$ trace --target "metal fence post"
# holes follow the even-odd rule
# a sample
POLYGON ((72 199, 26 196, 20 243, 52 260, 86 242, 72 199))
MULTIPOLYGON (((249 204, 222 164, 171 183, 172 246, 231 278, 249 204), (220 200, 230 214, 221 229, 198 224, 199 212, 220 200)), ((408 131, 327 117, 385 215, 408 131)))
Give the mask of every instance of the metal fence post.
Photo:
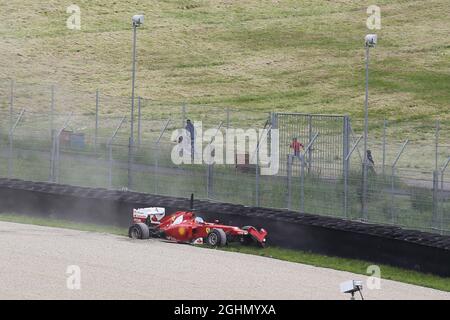
POLYGON ((15 89, 15 82, 12 78, 11 80, 10 85, 10 92, 9 111, 9 130, 11 130, 13 126, 13 113, 14 107, 15 89))
POLYGON ((56 149, 56 131, 52 131, 51 138, 52 145, 51 150, 50 165, 50 169, 49 182, 54 182, 55 180, 55 167, 56 149))
POLYGON ((159 159, 160 149, 160 145, 158 142, 156 145, 156 150, 154 154, 154 193, 157 194, 158 194, 158 177, 159 159))
POLYGON ((398 220, 394 206, 394 198, 395 170, 397 164, 400 157, 403 153, 404 150, 409 142, 409 138, 408 140, 407 138, 401 147, 392 165, 391 176, 391 220, 393 224, 397 224, 398 220))
POLYGON ((230 125, 230 109, 228 106, 226 109, 226 129, 228 129, 230 125))
POLYGON ((170 122, 171 122, 171 118, 169 118, 164 125, 157 140, 156 141, 155 146, 156 144, 156 151, 154 154, 154 190, 155 194, 158 194, 158 170, 159 166, 160 146, 160 141, 164 133, 167 129, 170 122))
POLYGON ((13 145, 12 130, 10 130, 10 132, 8 136, 9 147, 8 160, 8 178, 12 178, 13 176, 13 145))
POLYGON ((60 164, 60 135, 59 133, 55 142, 56 144, 56 153, 55 170, 55 181, 53 182, 59 183, 60 164))
POLYGON ((343 127, 343 155, 344 159, 343 164, 343 169, 344 175, 349 169, 349 163, 350 159, 345 160, 349 152, 350 146, 349 127, 349 118, 348 116, 344 116, 343 127))
POLYGON ((300 181, 300 213, 304 213, 304 204, 305 198, 304 191, 304 187, 305 161, 305 154, 302 154, 300 157, 301 164, 300 181))
POLYGON ((255 171, 256 169, 255 175, 256 173, 255 180, 256 185, 255 188, 255 197, 256 207, 259 207, 260 205, 260 190, 259 165, 259 141, 256 153, 256 162, 255 171))
POLYGON ((435 139, 435 171, 439 170, 438 169, 438 154, 439 144, 440 126, 440 121, 436 119, 435 139))
POLYGON ((361 208, 361 220, 363 221, 367 221, 368 217, 368 210, 367 206, 368 204, 368 181, 367 155, 364 155, 364 157, 362 165, 362 187, 361 208))
POLYGON ((50 115, 50 134, 52 137, 52 133, 54 129, 54 118, 55 100, 55 85, 51 85, 51 98, 50 115))
POLYGON ((344 216, 347 217, 347 187, 348 189, 347 183, 349 171, 349 162, 350 157, 348 157, 349 151, 349 135, 348 116, 344 116, 343 127, 343 148, 342 152, 343 156, 343 166, 344 188, 344 195, 343 193, 344 199, 344 216))
POLYGON ((444 175, 447 168, 450 162, 450 158, 449 156, 446 160, 446 161, 440 171, 441 171, 441 189, 444 190, 444 175))
POLYGON ((293 161, 292 155, 287 155, 287 209, 290 210, 291 210, 292 192, 292 165, 293 161))
POLYGON ((261 135, 257 135, 256 140, 257 138, 257 145, 255 150, 251 157, 249 157, 249 162, 252 163, 254 155, 256 154, 255 176, 255 202, 257 207, 261 206, 260 205, 260 192, 259 165, 259 156, 260 144, 267 139, 268 134, 271 130, 273 125, 269 125, 269 121, 266 121, 262 132, 261 135), (268 124, 269 126, 267 130, 268 131, 265 131, 268 124), (263 133, 266 133, 264 138, 263 133))
POLYGON ((112 187, 112 174, 113 166, 112 149, 112 144, 110 143, 108 143, 108 156, 109 160, 108 181, 108 186, 110 190, 112 187))
POLYGON ((211 198, 213 194, 213 164, 207 164, 206 169, 207 167, 207 173, 206 171, 207 176, 206 191, 206 193, 207 199, 211 199, 211 198))
MULTIPOLYGON (((209 198, 211 193, 212 193, 213 171, 213 163, 208 163, 206 166, 207 171, 206 172, 207 181, 206 182, 206 192, 207 198, 209 198)), ((215 138, 223 125, 223 121, 221 121, 216 129, 214 136, 212 136, 210 141, 206 147, 206 148, 210 148, 211 144, 215 141, 215 138)))
POLYGON ((438 175, 438 171, 434 169, 433 174, 433 183, 432 196, 433 200, 432 207, 432 228, 437 229, 439 229, 438 222, 439 219, 438 216, 439 201, 438 196, 439 188, 438 175))
MULTIPOLYGON (((308 143, 310 143, 313 137, 312 134, 312 115, 309 115, 308 118, 308 143)), ((308 173, 310 172, 311 168, 312 152, 311 148, 309 148, 307 155, 308 169, 308 173)))
POLYGON ((392 166, 391 169, 391 210, 391 223, 393 224, 397 224, 397 220, 396 211, 394 206, 394 202, 395 182, 395 166, 392 166))
POLYGON ((181 128, 184 128, 185 127, 186 119, 186 103, 184 103, 182 104, 182 108, 181 112, 182 110, 181 128))
POLYGON ((382 148, 382 172, 383 178, 385 175, 385 169, 386 151, 386 129, 387 123, 386 119, 384 119, 383 124, 383 131, 382 148))
MULTIPOLYGON (((450 157, 448 157, 440 170, 440 186, 441 184, 439 195, 439 201, 445 202, 445 192, 444 175, 447 168, 450 162, 450 157)), ((442 234, 444 234, 444 207, 442 206, 443 207, 438 207, 438 211, 440 223, 440 227, 439 227, 441 235, 442 234)))
POLYGON ((63 126, 58 132, 55 139, 55 150, 54 157, 55 157, 54 161, 54 165, 53 170, 54 168, 53 182, 59 183, 60 165, 60 137, 61 133, 65 130, 68 125, 73 114, 73 112, 71 112, 67 118, 63 126))
POLYGON ((348 164, 347 165, 347 169, 344 173, 344 214, 345 218, 348 218, 348 186, 349 170, 348 166, 350 159, 351 156, 353 152, 357 147, 360 141, 362 140, 363 136, 360 136, 355 143, 351 149, 349 150, 344 159, 344 163, 348 164))
POLYGON ((319 135, 319 133, 316 133, 309 142, 304 151, 300 156, 301 165, 300 180, 300 189, 301 187, 300 194, 300 212, 304 214, 304 204, 305 200, 304 191, 304 183, 305 167, 306 163, 305 162, 305 158, 314 143, 319 135))
POLYGON ((8 177, 11 178, 13 177, 13 138, 14 132, 22 117, 25 111, 23 108, 17 119, 10 129, 9 132, 8 136, 9 146, 8 165, 8 177))
POLYGON ((97 88, 96 93, 96 98, 95 117, 95 126, 94 145, 94 150, 97 151, 97 146, 98 140, 97 142, 98 137, 99 113, 99 91, 97 88))
POLYGON ((112 148, 112 142, 113 142, 115 138, 126 118, 126 116, 124 116, 121 120, 119 124, 116 128, 111 137, 109 138, 107 143, 109 156, 109 161, 108 180, 108 184, 109 188, 112 188, 112 175, 113 167, 112 148))
MULTIPOLYGON (((351 140, 354 141, 355 139, 355 134, 352 128, 351 123, 349 120, 349 128, 351 140)), ((356 148, 361 164, 363 160, 363 158, 359 149, 359 147, 356 148)))

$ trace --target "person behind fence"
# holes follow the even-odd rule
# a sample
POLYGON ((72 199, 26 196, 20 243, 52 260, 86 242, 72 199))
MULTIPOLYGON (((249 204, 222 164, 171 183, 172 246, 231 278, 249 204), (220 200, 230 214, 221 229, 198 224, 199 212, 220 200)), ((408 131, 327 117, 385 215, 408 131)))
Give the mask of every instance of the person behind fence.
POLYGON ((374 168, 375 164, 372 156, 371 150, 367 150, 367 157, 368 163, 368 167, 371 172, 375 173, 375 169, 374 168))
POLYGON ((302 150, 304 149, 304 145, 303 144, 299 142, 297 137, 294 137, 290 145, 290 149, 293 149, 293 154, 294 156, 299 158, 300 160, 300 150, 302 150))
POLYGON ((195 136, 195 130, 194 126, 189 118, 186 122, 186 126, 185 128, 188 133, 189 133, 191 141, 191 156, 193 160, 194 158, 194 154, 195 136))

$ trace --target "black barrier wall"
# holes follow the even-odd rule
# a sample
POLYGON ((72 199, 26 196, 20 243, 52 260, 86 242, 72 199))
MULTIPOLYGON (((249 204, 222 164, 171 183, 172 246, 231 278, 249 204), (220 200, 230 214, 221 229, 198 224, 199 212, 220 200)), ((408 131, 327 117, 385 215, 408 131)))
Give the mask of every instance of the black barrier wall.
MULTIPOLYGON (((207 220, 217 219, 224 223, 240 226, 251 225, 267 229, 269 233, 268 240, 269 244, 286 248, 297 249, 334 256, 359 259, 437 274, 443 276, 450 276, 450 237, 409 230, 404 230, 397 227, 367 224, 307 214, 302 214, 281 210, 249 207, 238 205, 195 200, 196 212, 207 220)), ((0 211, 65 219, 80 222, 85 222, 126 227, 130 224, 132 208, 153 206, 164 207, 168 213, 189 208, 189 199, 158 196, 146 194, 69 186, 45 183, 38 183, 16 180, 0 179, 0 211)))

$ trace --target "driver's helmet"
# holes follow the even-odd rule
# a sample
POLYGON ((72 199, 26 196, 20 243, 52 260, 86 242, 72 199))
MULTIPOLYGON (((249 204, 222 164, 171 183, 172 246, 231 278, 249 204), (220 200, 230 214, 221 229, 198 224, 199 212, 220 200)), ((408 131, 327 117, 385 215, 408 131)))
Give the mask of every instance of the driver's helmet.
POLYGON ((196 224, 197 223, 203 224, 204 222, 203 218, 199 217, 196 217, 195 220, 196 224))

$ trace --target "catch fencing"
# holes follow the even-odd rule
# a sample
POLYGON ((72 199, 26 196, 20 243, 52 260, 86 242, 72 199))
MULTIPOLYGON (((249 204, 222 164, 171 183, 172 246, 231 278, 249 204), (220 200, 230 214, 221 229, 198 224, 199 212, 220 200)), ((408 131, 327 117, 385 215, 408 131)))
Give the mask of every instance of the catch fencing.
POLYGON ((363 158, 361 124, 350 120, 349 116, 340 116, 287 113, 251 113, 227 107, 161 102, 137 97, 135 115, 130 117, 130 98, 108 96, 96 91, 91 93, 62 91, 54 86, 30 85, 0 80, 0 176, 37 181, 47 181, 64 184, 129 190, 188 198, 192 192, 198 198, 245 205, 289 209, 293 211, 339 217, 346 219, 393 225, 444 234, 450 234, 450 188, 445 123, 422 124, 421 130, 431 138, 425 140, 401 132, 389 133, 398 129, 394 123, 372 121, 372 129, 379 125, 381 135, 371 137, 369 143, 375 162, 368 167, 367 187, 364 193, 362 166, 363 158), (185 126, 187 119, 202 121, 203 127, 221 133, 228 128, 256 129, 269 128, 269 135, 261 140, 271 141, 273 129, 279 129, 279 155, 280 169, 277 175, 261 175, 261 168, 267 165, 256 157, 256 163, 250 160, 257 150, 248 150, 246 154, 235 155, 244 159, 244 163, 224 164, 173 164, 172 154, 177 142, 173 132, 185 126), (294 137, 305 147, 297 155, 291 147, 294 137))

